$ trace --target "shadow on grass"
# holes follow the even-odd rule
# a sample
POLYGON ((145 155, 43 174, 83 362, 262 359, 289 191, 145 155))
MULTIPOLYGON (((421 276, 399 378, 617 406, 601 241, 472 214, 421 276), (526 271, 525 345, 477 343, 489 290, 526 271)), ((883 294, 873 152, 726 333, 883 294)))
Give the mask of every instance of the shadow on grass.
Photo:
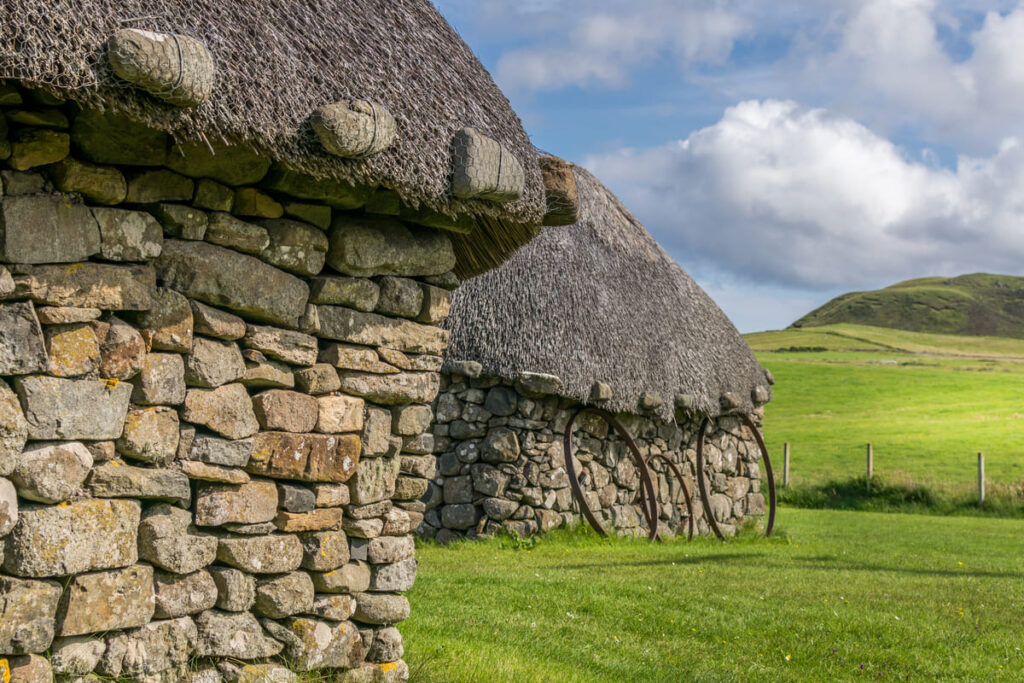
POLYGON ((671 557, 658 560, 609 562, 605 560, 600 562, 568 564, 559 564, 557 568, 565 570, 588 570, 607 566, 622 567, 644 567, 677 565, 682 566, 713 563, 732 564, 738 564, 763 558, 763 553, 713 553, 690 556, 671 557))
POLYGON ((795 563, 809 569, 836 571, 855 571, 882 572, 923 576, 949 578, 965 578, 1020 579, 1024 578, 1024 573, 1019 572, 981 571, 966 569, 941 569, 914 567, 902 567, 873 563, 859 562, 847 559, 839 559, 829 556, 819 556, 798 559, 795 563))
POLYGON ((975 493, 963 487, 946 487, 914 482, 908 479, 877 476, 872 479, 870 489, 865 477, 829 481, 825 484, 793 486, 778 490, 779 503, 799 508, 883 512, 895 512, 940 515, 1024 518, 1024 486, 1017 484, 991 484, 985 503, 979 507, 975 493))

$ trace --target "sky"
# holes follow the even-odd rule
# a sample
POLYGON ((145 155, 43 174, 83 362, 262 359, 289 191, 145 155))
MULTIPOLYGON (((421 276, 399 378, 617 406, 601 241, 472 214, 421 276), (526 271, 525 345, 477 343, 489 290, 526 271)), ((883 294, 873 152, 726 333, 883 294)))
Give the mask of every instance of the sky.
POLYGON ((720 305, 742 332, 781 328, 840 293, 881 287, 915 277, 985 272, 1024 275, 1024 2, 955 0, 436 0, 436 5, 483 62, 512 103, 537 147, 586 167, 616 193, 666 249, 720 305))

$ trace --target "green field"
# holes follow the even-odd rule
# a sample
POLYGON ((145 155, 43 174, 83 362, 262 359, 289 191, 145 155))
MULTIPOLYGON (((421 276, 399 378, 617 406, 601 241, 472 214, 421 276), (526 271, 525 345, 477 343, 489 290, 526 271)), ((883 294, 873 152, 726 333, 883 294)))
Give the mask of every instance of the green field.
POLYGON ((887 514, 784 508, 779 515, 780 539, 744 537, 724 544, 710 539, 652 545, 643 540, 601 539, 578 531, 548 534, 531 549, 506 538, 441 547, 426 543, 418 549, 420 576, 410 595, 413 615, 402 625, 413 681, 495 681, 858 680, 865 677, 893 680, 1020 680, 1024 675, 1021 629, 1024 625, 1024 573, 1019 560, 1024 552, 1024 520, 887 514))
POLYGON ((864 475, 866 442, 875 448, 875 472, 891 482, 915 482, 970 497, 976 486, 976 453, 985 452, 987 476, 993 494, 1018 498, 1024 479, 1024 340, 927 334, 852 325, 838 325, 802 330, 756 333, 746 337, 762 364, 776 377, 773 401, 766 407, 765 432, 769 448, 780 463, 783 441, 792 443, 791 482, 796 486, 818 486, 864 475))

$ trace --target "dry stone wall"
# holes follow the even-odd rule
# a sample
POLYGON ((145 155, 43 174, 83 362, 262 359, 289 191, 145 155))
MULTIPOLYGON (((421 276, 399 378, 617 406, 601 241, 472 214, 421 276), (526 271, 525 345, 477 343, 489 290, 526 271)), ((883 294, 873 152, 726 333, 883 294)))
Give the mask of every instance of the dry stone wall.
POLYGON ((166 136, 114 116, 84 110, 0 81, 0 572, 0 679, 89 681, 101 676, 137 681, 289 681, 295 676, 274 662, 287 661, 292 670, 332 669, 338 681, 400 680, 408 676, 398 624, 410 614, 406 592, 417 577, 412 532, 423 516, 392 503, 420 485, 401 471, 404 458, 423 458, 433 450, 432 411, 447 334, 437 326, 447 314, 454 256, 446 234, 366 212, 367 190, 300 175, 246 149, 215 144, 175 145, 166 136))
MULTIPOLYGON (((433 430, 438 456, 434 460, 403 455, 397 498, 423 493, 417 503, 399 502, 400 506, 425 513, 417 533, 443 542, 506 530, 524 536, 580 521, 578 506, 574 503, 566 470, 563 437, 566 424, 580 405, 550 393, 541 382, 509 382, 494 378, 445 373, 435 405, 436 419, 433 430), (424 477, 430 479, 424 492, 414 488, 424 477), (416 476, 406 484, 402 478, 416 476)), ((640 506, 640 477, 626 446, 603 419, 587 413, 575 422, 575 467, 589 505, 608 528, 623 534, 645 533, 646 524, 640 506)), ((731 534, 744 519, 765 515, 765 499, 760 488, 760 452, 751 434, 737 417, 724 416, 713 419, 705 441, 711 509, 722 532, 731 534)), ((694 485, 696 437, 703 415, 684 415, 673 425, 652 416, 623 414, 616 417, 631 434, 644 458, 659 452, 678 465, 694 495, 695 530, 702 534, 710 531, 694 485)), ((664 462, 656 457, 649 462, 659 502, 659 529, 662 534, 686 533, 689 521, 681 487, 664 462)))

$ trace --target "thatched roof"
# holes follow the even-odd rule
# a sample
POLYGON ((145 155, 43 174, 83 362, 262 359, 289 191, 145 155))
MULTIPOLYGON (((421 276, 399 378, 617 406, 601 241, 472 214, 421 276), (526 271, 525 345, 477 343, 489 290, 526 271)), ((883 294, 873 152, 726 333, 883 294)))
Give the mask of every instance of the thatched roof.
POLYGON ((455 361, 478 361, 486 374, 514 381, 522 371, 555 374, 563 381, 562 395, 587 403, 595 380, 612 385, 613 399, 601 405, 614 411, 639 413, 643 394, 656 394, 665 401, 657 411, 664 419, 671 419, 676 394, 689 394, 700 413, 718 415, 722 396, 729 393, 738 397, 743 412, 752 410, 752 390, 759 385, 767 393, 768 377, 739 333, 714 302, 663 249, 616 197, 587 171, 575 166, 580 218, 576 225, 544 228, 542 234, 497 269, 463 283, 455 293, 448 327, 452 333, 445 364, 452 370, 455 361))
POLYGON ((184 139, 204 136, 248 143, 274 158, 312 175, 385 186, 397 191, 407 203, 452 215, 471 213, 488 217, 472 236, 456 238, 464 274, 478 273, 501 262, 511 250, 531 238, 544 210, 544 192, 535 154, 516 114, 483 66, 428 0, 82 0, 0 0, 0 78, 18 79, 89 106, 113 109, 184 139), (217 67, 212 97, 194 109, 172 107, 116 78, 108 64, 103 43, 121 27, 192 36, 206 44, 217 67), (456 131, 471 126, 502 143, 525 168, 526 184, 522 198, 504 205, 480 200, 457 201, 450 193, 452 139, 456 131), (334 158, 320 146, 306 119, 317 107, 349 97, 366 98, 385 105, 399 124, 396 142, 386 151, 363 160, 334 158))

